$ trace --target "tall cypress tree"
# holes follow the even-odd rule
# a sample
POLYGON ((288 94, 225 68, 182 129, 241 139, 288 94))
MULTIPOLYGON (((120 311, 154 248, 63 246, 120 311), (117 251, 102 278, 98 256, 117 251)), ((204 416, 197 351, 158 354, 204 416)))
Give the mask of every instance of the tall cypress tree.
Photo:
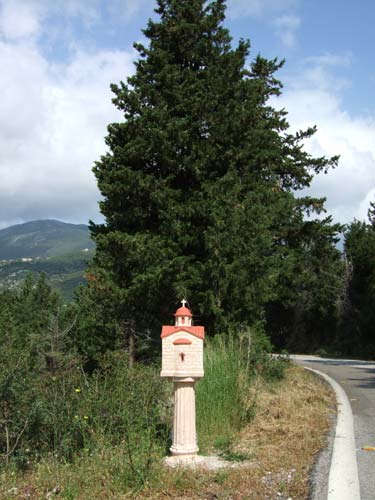
POLYGON ((281 84, 274 75, 284 62, 258 57, 248 66, 250 42, 242 40, 232 49, 229 31, 223 27, 225 0, 157 0, 158 21, 150 20, 144 32, 149 44, 134 44, 139 55, 134 76, 111 87, 115 95, 113 102, 123 114, 124 121, 109 125, 106 141, 109 151, 95 164, 94 171, 103 199, 99 206, 105 218, 105 224, 91 224, 91 231, 97 245, 96 255, 91 267, 87 296, 94 302, 101 304, 101 316, 107 311, 109 320, 133 353, 134 338, 152 338, 184 294, 211 333, 241 323, 248 324, 262 317, 265 303, 278 298, 280 276, 286 273, 289 242, 303 226, 303 214, 306 209, 313 210, 319 200, 297 199, 294 192, 309 185, 313 175, 336 164, 337 158, 313 158, 302 149, 302 142, 316 132, 313 128, 290 135, 285 110, 277 111, 269 105, 269 98, 280 94, 281 84))

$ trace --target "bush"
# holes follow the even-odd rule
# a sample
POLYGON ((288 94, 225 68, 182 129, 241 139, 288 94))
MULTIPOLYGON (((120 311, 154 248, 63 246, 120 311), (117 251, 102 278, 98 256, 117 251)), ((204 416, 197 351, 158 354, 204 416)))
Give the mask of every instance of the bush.
MULTIPOLYGON (((50 455, 54 460, 73 461, 81 452, 97 454, 100 449, 121 447, 123 451, 122 469, 124 481, 131 485, 144 484, 156 460, 165 455, 170 434, 170 415, 168 383, 160 379, 158 367, 152 366, 135 365, 133 369, 129 370, 126 355, 122 352, 114 352, 102 358, 100 368, 88 377, 78 364, 57 373, 43 373, 28 379, 27 392, 33 396, 25 400, 9 400, 7 422, 12 422, 14 441, 18 438, 12 459, 21 465, 21 457, 25 457, 26 462, 50 455), (22 432, 22 422, 26 422, 25 427, 22 432)), ((3 453, 7 452, 3 443, 3 453)), ((14 390, 20 390, 19 384, 14 390)))
POLYGON ((104 357, 99 370, 91 377, 80 409, 79 420, 82 425, 90 428, 91 437, 88 445, 98 447, 104 439, 109 446, 122 446, 126 454, 125 469, 130 484, 144 484, 155 462, 162 456, 166 454, 171 430, 171 409, 169 403, 170 388, 167 381, 160 379, 159 367, 136 364, 129 370, 126 355, 121 352, 114 352, 104 357))

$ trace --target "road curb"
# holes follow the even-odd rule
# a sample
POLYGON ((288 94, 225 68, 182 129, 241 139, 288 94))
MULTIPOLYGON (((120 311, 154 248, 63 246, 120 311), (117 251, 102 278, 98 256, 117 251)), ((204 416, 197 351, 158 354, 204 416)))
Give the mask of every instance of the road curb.
POLYGON ((304 366, 302 367, 318 375, 328 382, 334 391, 336 396, 337 404, 337 417, 331 464, 329 475, 327 500, 360 500, 360 493, 353 423, 353 417, 350 403, 343 389, 337 382, 327 375, 317 370, 304 366))

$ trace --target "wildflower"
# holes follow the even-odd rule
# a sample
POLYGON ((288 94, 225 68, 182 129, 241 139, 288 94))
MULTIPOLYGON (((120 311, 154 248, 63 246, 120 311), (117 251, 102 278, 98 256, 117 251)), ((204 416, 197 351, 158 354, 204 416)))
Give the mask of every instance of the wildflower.
POLYGON ((77 414, 76 416, 75 414, 74 419, 78 419, 79 418, 77 414))
POLYGON ((86 420, 88 420, 89 417, 85 415, 83 418, 86 420))
POLYGON ((80 388, 76 388, 75 391, 76 393, 80 393, 81 391, 81 389, 80 388))

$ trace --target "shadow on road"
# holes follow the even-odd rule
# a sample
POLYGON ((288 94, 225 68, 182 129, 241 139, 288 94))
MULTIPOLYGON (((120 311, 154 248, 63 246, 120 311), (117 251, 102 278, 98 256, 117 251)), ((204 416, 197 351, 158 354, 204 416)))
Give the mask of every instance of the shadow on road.
POLYGON ((368 377, 353 378, 349 378, 346 380, 356 383, 354 384, 356 387, 363 388, 375 388, 375 369, 373 368, 366 369, 362 368, 356 366, 355 369, 360 370, 362 374, 367 374, 370 376, 368 377))
POLYGON ((354 360, 346 360, 332 359, 319 358, 315 359, 303 359, 303 362, 307 364, 329 366, 343 366, 351 368, 354 370, 360 370, 361 375, 363 376, 347 378, 346 380, 352 382, 356 387, 363 388, 375 388, 375 363, 370 361, 354 360), (368 375, 367 377, 362 375, 368 375))
POLYGON ((375 368, 375 361, 352 360, 345 360, 326 358, 297 358, 297 361, 302 361, 307 363, 311 363, 327 365, 340 366, 359 366, 364 367, 369 365, 375 368))

